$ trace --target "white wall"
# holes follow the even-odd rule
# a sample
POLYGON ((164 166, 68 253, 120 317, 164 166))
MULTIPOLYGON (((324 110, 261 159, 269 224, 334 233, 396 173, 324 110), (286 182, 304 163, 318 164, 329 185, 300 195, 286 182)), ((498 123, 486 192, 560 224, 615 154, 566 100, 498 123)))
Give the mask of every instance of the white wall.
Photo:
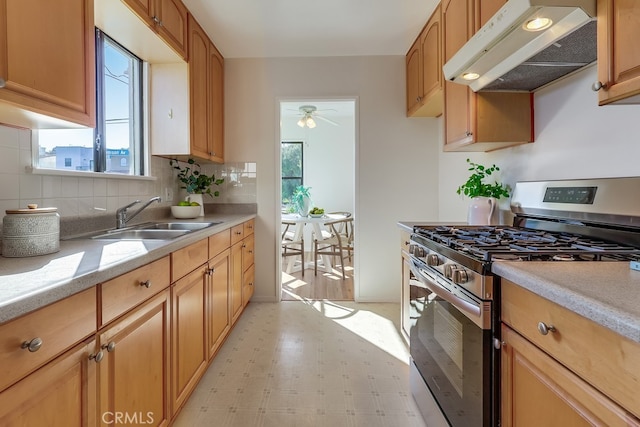
MULTIPOLYGON (((518 180, 574 179, 579 178, 640 176, 640 105, 614 105, 598 107, 597 94, 590 89, 592 83, 597 80, 596 67, 589 67, 576 74, 553 84, 535 94, 535 127, 536 139, 534 143, 486 153, 445 153, 439 150, 439 175, 440 203, 439 216, 441 221, 465 221, 469 200, 462 198, 455 193, 456 188, 467 180, 468 175, 466 157, 484 164, 497 164, 501 169, 502 180, 513 186, 518 180)), ((501 209, 509 210, 508 201, 501 202, 501 209)), ((503 217, 509 221, 510 215, 504 213, 503 217)))
POLYGON ((279 143, 278 116, 278 99, 354 97, 358 99, 356 162, 358 166, 355 177, 356 253, 356 301, 400 301, 400 285, 399 232, 396 221, 418 219, 437 219, 437 163, 440 150, 438 120, 429 118, 407 119, 405 115, 405 56, 373 57, 250 59, 229 59, 225 61, 225 160, 231 162, 256 161, 258 174, 256 235, 256 289, 254 298, 259 301, 279 300, 276 281, 279 255, 276 228, 279 209, 277 171, 279 159, 276 148, 279 143))

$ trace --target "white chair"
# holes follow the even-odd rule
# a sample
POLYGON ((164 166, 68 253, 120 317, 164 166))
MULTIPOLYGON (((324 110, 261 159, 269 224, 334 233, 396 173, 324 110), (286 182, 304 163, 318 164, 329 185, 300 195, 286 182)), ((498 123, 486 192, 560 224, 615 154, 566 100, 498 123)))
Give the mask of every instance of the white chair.
POLYGON ((295 241, 295 229, 296 225, 294 222, 282 221, 283 229, 282 228, 281 241, 282 255, 285 259, 291 256, 301 256, 301 268, 302 276, 304 276, 304 268, 305 264, 304 257, 304 237, 302 234, 299 239, 295 241))
POLYGON ((329 228, 330 237, 321 239, 314 238, 314 274, 317 275, 318 256, 322 255, 339 257, 340 261, 343 281, 346 279, 345 270, 345 259, 351 259, 353 248, 352 231, 350 236, 340 232, 340 230, 353 230, 353 218, 346 218, 327 222, 324 225, 329 228), (346 251, 348 256, 344 256, 346 251))

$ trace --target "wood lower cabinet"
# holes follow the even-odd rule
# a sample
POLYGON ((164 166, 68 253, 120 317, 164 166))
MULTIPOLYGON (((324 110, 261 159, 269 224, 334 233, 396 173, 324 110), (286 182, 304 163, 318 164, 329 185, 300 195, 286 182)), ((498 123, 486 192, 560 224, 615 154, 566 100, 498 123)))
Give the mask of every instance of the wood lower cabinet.
POLYGON ((640 426, 640 398, 637 392, 640 374, 640 345, 620 335, 533 293, 503 278, 501 285, 502 348, 501 353, 501 408, 503 426, 579 426, 583 425, 624 426, 640 426))
POLYGON ((208 349, 206 329, 207 324, 206 303, 206 292, 208 283, 208 266, 204 264, 172 285, 172 315, 171 319, 172 329, 172 391, 171 398, 173 410, 176 411, 183 405, 204 372, 208 361, 208 349))
POLYGON ((425 26, 406 56, 407 112, 408 117, 436 117, 441 115, 443 111, 443 85, 442 62, 442 40, 441 9, 439 3, 425 26))
MULTIPOLYGON (((445 138, 444 151, 488 151, 534 141, 533 114, 533 94, 525 93, 481 92, 475 93, 465 85, 446 81, 444 87, 444 104, 445 138)), ((444 62, 450 59, 479 28, 481 19, 488 19, 492 11, 501 5, 496 0, 488 3, 489 12, 483 15, 480 3, 473 0, 445 0, 442 4, 442 17, 444 36, 444 62)))
POLYGON ((63 0, 47 2, 36 0, 0 0, 0 52, 0 112, 4 123, 36 128, 69 126, 69 122, 90 127, 95 126, 95 53, 93 0, 63 0), (67 122, 55 122, 51 117, 67 122), (41 115, 26 114, 25 110, 41 115), (46 64, 46 66, 34 66, 34 64, 46 64))
POLYGON ((640 104, 640 45, 638 41, 640 37, 640 3, 636 0, 597 0, 597 18, 598 80, 603 85, 598 94, 599 105, 605 105, 610 103, 633 104, 640 104))
POLYGON ((411 327, 410 310, 410 281, 412 278, 412 274, 410 268, 410 256, 409 252, 410 240, 410 233, 403 230, 400 236, 401 262, 402 263, 401 274, 401 330, 406 341, 408 342, 411 327))
POLYGON ((99 332, 99 345, 105 356, 99 364, 99 408, 98 412, 99 424, 104 426, 116 424, 114 416, 122 420, 129 418, 128 425, 144 425, 161 426, 168 425, 171 415, 169 403, 170 365, 170 297, 168 288, 131 311, 99 332))
POLYGON ((212 358, 224 340, 231 327, 230 304, 230 266, 231 262, 230 257, 231 252, 228 247, 209 261, 208 266, 207 301, 208 359, 212 358))
POLYGON ((92 338, 61 355, 42 368, 0 393, 0 426, 11 426, 90 427, 96 425, 98 418, 96 411, 97 388, 96 383, 96 341, 92 338))
POLYGON ((237 320, 241 313, 243 308, 242 293, 243 280, 242 257, 242 249, 243 243, 239 242, 231 247, 231 275, 230 279, 231 283, 230 288, 231 298, 231 311, 232 325, 237 320))

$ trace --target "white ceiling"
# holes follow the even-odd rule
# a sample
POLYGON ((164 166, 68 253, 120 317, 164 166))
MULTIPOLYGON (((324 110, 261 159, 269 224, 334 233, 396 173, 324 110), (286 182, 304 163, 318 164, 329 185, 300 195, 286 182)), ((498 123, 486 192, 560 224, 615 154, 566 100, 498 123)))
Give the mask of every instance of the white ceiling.
POLYGON ((225 58, 352 56, 383 55, 404 55, 420 32, 439 0, 324 0, 320 1, 302 0, 183 0, 186 5, 210 37, 225 58))

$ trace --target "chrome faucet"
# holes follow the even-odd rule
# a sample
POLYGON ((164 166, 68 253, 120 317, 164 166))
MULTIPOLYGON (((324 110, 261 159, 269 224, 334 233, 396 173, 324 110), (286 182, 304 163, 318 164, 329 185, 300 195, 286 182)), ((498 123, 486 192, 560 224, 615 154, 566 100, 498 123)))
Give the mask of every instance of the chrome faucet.
POLYGON ((126 223, 132 219, 136 216, 143 210, 156 200, 159 204, 161 201, 161 197, 157 196, 148 200, 144 205, 134 212, 129 217, 127 214, 127 210, 136 204, 140 203, 140 200, 137 200, 127 205, 120 208, 116 211, 117 228, 119 229, 125 227, 126 223))

